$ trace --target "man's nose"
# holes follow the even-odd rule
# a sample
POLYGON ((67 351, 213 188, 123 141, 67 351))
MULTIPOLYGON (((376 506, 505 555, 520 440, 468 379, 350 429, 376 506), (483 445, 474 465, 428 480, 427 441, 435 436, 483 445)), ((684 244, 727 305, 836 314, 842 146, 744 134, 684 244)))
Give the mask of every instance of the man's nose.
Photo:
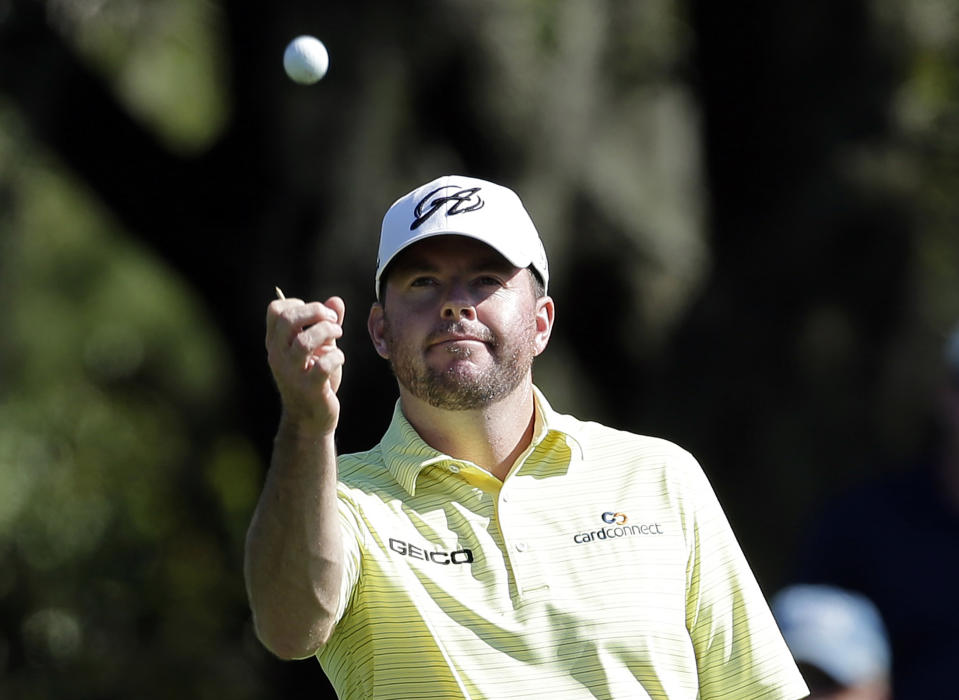
POLYGON ((476 317, 475 305, 464 286, 460 284, 452 284, 449 288, 448 293, 442 307, 441 314, 444 319, 455 320, 462 318, 474 320, 476 317))

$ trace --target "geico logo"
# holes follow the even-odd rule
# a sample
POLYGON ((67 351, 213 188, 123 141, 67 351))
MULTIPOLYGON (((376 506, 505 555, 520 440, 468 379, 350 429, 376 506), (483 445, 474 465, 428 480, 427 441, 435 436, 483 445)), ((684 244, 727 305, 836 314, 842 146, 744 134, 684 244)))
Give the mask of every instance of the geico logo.
POLYGON ((401 555, 408 556, 415 559, 431 562, 443 565, 472 563, 474 559, 472 551, 465 548, 451 552, 437 551, 427 551, 414 545, 389 537, 389 546, 391 550, 401 555))
POLYGON ((623 513, 604 512, 601 517, 603 521, 609 524, 625 525, 628 520, 627 516, 623 513))
POLYGON ((651 535, 664 534, 659 523, 648 523, 650 524, 634 525, 611 528, 606 528, 588 532, 579 533, 573 536, 573 540, 578 544, 586 543, 598 540, 603 540, 634 535, 651 535))

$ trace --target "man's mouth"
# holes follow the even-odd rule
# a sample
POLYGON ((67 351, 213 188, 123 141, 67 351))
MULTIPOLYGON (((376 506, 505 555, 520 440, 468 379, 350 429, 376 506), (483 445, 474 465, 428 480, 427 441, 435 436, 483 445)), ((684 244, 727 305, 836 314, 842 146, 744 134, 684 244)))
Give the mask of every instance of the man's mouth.
POLYGON ((444 330, 434 334, 428 339, 427 347, 465 345, 475 343, 484 345, 491 342, 491 338, 486 334, 479 334, 444 330))
POLYGON ((472 345, 485 345, 485 341, 473 336, 457 336, 438 339, 431 343, 430 347, 442 348, 443 347, 451 348, 458 347, 468 347, 472 345))

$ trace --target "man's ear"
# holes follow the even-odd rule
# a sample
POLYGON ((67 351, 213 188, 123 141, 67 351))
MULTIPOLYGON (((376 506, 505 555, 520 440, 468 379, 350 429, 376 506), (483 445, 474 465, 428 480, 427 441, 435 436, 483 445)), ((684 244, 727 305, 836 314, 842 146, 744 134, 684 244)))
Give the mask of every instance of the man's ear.
POLYGON ((385 339, 385 313, 381 303, 375 301, 371 307, 368 319, 368 331, 374 347, 377 353, 384 359, 389 359, 388 345, 385 339))
POLYGON ((547 296, 543 296, 536 300, 536 311, 535 316, 536 332, 534 338, 534 351, 537 356, 545 350, 548 344, 550 338, 555 316, 555 306, 551 297, 547 296))

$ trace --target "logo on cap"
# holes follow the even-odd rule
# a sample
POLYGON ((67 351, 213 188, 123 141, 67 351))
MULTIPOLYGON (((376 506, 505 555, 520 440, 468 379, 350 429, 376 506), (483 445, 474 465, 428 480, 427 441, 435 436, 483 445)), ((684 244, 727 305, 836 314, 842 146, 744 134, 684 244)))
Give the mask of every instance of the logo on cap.
POLYGON ((483 207, 485 203, 477 194, 481 188, 477 187, 458 189, 453 185, 446 185, 433 190, 417 203, 414 209, 415 218, 410 227, 411 231, 419 227, 446 205, 450 205, 446 212, 447 216, 451 216, 477 210, 483 207), (456 189, 455 192, 439 195, 440 191, 456 189))

